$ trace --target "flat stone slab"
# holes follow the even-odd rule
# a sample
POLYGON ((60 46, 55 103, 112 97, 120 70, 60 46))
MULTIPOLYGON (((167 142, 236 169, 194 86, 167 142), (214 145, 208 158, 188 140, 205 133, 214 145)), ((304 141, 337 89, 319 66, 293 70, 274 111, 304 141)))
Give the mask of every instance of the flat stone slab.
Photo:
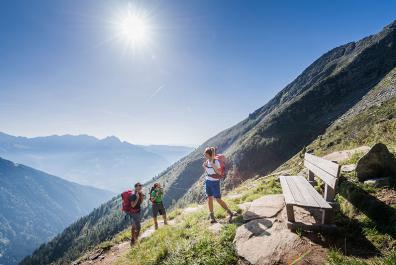
POLYGON ((302 239, 285 227, 285 225, 273 219, 255 219, 241 226, 237 229, 234 241, 236 248, 237 254, 251 264, 258 265, 280 264, 280 263, 286 254, 298 246, 302 243, 302 239))
POLYGON ((247 221, 255 219, 268 218, 275 217, 284 207, 284 198, 282 194, 277 194, 275 195, 267 195, 253 201, 246 211, 243 215, 243 220, 247 221))

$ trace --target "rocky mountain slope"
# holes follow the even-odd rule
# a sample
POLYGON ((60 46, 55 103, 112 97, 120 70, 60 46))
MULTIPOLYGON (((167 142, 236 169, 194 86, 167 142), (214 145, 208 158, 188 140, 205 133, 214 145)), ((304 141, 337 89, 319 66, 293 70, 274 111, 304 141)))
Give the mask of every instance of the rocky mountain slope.
POLYGON ((169 146, 149 146, 133 145, 126 142, 122 142, 116 137, 110 137, 100 140, 94 137, 85 135, 74 136, 70 135, 58 136, 37 137, 33 138, 17 137, 0 133, 0 156, 50 173, 71 181, 84 185, 88 185, 111 190, 115 192, 119 192, 128 187, 134 182, 139 181, 147 181, 167 167, 192 151, 194 149, 189 147, 169 146))
POLYGON ((278 167, 322 133, 336 120, 356 104, 381 80, 396 66, 396 22, 385 27, 380 33, 365 38, 359 41, 346 44, 331 50, 319 58, 291 83, 287 86, 265 105, 251 114, 248 118, 203 143, 198 149, 174 165, 156 180, 164 184, 168 192, 168 205, 184 196, 184 200, 188 202, 202 198, 202 190, 198 181, 202 176, 202 152, 206 146, 216 146, 227 156, 229 170, 227 176, 226 185, 231 186, 258 174, 267 174, 278 167))
POLYGON ((89 187, 66 181, 62 179, 31 168, 8 161, 0 158, 0 264, 8 265, 16 264, 25 256, 29 254, 42 243, 47 241, 63 230, 67 226, 82 216, 87 214, 102 203, 110 199, 114 194, 110 192, 89 187))
MULTIPOLYGON (((202 151, 207 146, 216 146, 227 156, 229 168, 225 182, 226 188, 230 189, 247 179, 260 175, 264 175, 276 169, 296 171, 301 169, 299 154, 304 146, 318 145, 317 155, 335 150, 338 144, 364 143, 371 139, 372 143, 381 139, 390 142, 394 137, 394 118, 383 115, 394 109, 393 83, 386 85, 392 77, 396 62, 396 21, 375 35, 336 48, 323 55, 311 65, 306 70, 265 105, 251 114, 248 118, 208 140, 192 153, 175 164, 154 180, 162 183, 166 191, 165 197, 167 206, 182 206, 202 198, 202 151), (339 130, 336 124, 343 120, 351 125, 350 130, 339 130), (384 127, 374 126, 378 120, 390 118, 390 123, 384 127), (367 107, 369 112, 361 116, 350 113, 359 113, 361 109, 367 107), (343 133, 348 140, 344 142, 338 133, 343 133), (372 109, 368 106, 376 106, 377 103, 384 108, 372 109), (326 130, 335 131, 325 137, 326 130), (377 111, 375 120, 370 111, 377 111), (384 130, 389 133, 378 134, 378 130, 384 130), (381 104, 377 102, 378 97, 384 98, 381 104), (363 124, 368 131, 360 130, 363 124)), ((53 257, 56 252, 56 257, 49 260, 63 263, 78 258, 78 250, 53 248, 67 238, 63 235, 40 249, 31 257, 26 259, 23 264, 37 264, 41 255, 53 257)), ((115 230, 100 225, 100 217, 91 223, 89 218, 85 221, 95 230, 106 231, 101 237, 111 239, 115 230)), ((93 240, 87 240, 83 229, 76 231, 72 240, 76 242, 86 239, 85 251, 96 245, 93 240)), ((252 200, 265 189, 248 186, 244 199, 252 200)), ((104 220, 115 217, 120 213, 115 211, 117 202, 115 198, 107 206, 114 207, 113 211, 107 211, 101 216, 104 220)), ((94 212, 90 214, 99 216, 100 212, 94 212)), ((81 249, 80 254, 86 252, 81 249)))

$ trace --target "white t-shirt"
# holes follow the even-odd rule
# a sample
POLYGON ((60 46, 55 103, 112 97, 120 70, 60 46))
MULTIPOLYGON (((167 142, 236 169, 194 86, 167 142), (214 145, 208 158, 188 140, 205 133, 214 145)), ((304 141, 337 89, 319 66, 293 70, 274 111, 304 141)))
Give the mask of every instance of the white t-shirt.
MULTIPOLYGON (((206 179, 208 180, 215 181, 219 181, 219 179, 214 178, 209 175, 213 175, 216 174, 215 170, 212 168, 208 160, 207 159, 205 166, 206 179)), ((221 168, 219 167, 221 166, 219 161, 217 160, 215 160, 215 166, 216 164, 217 168, 221 168)))

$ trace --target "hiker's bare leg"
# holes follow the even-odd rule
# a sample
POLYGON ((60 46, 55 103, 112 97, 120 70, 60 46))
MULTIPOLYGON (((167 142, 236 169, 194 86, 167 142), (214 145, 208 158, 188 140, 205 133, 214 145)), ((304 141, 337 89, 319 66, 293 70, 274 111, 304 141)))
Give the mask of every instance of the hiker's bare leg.
POLYGON ((158 229, 158 225, 157 218, 156 216, 154 217, 153 217, 155 229, 156 231, 158 229))
POLYGON ((161 216, 163 216, 164 224, 167 225, 168 224, 167 221, 167 217, 165 213, 161 216))
POLYGON ((135 230, 136 230, 134 225, 132 225, 131 228, 131 245, 135 243, 136 239, 136 236, 135 233, 136 235, 135 230))
POLYGON ((223 207, 221 208, 225 209, 228 213, 230 210, 225 202, 220 198, 216 198, 216 201, 223 207))
POLYGON ((234 214, 228 207, 226 203, 220 198, 216 198, 216 200, 227 212, 229 216, 228 222, 229 221, 231 224, 234 214))
POLYGON ((210 213, 213 213, 213 196, 208 196, 208 206, 210 213))
POLYGON ((215 216, 214 217, 213 202, 213 196, 208 196, 208 205, 210 213, 211 224, 212 223, 216 223, 215 216))

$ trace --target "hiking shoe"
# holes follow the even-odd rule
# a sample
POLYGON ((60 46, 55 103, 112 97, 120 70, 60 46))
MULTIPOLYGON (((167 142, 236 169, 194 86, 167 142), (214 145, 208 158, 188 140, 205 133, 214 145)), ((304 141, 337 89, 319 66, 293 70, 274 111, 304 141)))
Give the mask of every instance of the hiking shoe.
POLYGON ((217 222, 215 218, 214 213, 210 213, 209 218, 211 220, 211 224, 216 223, 217 223, 217 222))
POLYGON ((130 246, 132 247, 136 242, 136 241, 133 237, 130 241, 130 246))
POLYGON ((229 214, 229 217, 228 222, 231 223, 233 219, 233 218, 235 215, 235 213, 231 211, 227 214, 229 214))

